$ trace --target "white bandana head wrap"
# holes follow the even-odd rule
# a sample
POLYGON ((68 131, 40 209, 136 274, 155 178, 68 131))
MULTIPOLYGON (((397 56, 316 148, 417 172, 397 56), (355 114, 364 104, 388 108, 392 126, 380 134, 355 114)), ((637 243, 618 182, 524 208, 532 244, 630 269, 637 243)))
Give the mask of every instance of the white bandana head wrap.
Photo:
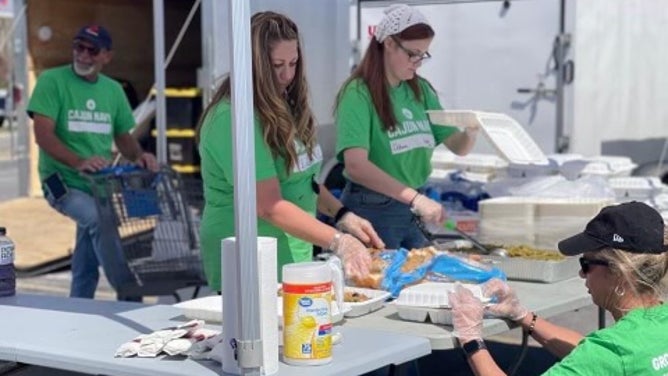
POLYGON ((425 24, 429 25, 429 23, 423 14, 416 9, 404 4, 395 4, 384 10, 385 16, 377 26, 374 33, 375 39, 381 43, 389 36, 397 34, 411 26, 418 24, 425 24))

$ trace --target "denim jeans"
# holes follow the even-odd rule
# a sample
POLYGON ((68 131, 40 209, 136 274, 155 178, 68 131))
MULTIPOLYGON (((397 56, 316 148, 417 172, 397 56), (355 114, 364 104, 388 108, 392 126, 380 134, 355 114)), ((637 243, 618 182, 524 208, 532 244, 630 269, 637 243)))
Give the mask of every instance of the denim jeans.
MULTIPOLYGON (((93 298, 99 281, 99 266, 101 265, 108 280, 112 287, 117 290, 123 286, 131 284, 136 284, 135 279, 128 267, 122 249, 114 221, 106 220, 110 213, 106 213, 104 219, 100 214, 94 199, 89 193, 70 188, 67 194, 57 201, 47 192, 45 196, 49 204, 58 211, 74 220, 77 224, 76 233, 76 242, 71 262, 72 278, 70 297, 93 298)), ((125 299, 119 296, 119 300, 130 300, 137 301, 136 297, 129 297, 125 299)))
POLYGON ((342 203, 353 211, 357 215, 370 221, 378 234, 385 244, 387 249, 397 249, 401 247, 408 249, 426 247, 428 241, 417 226, 417 220, 411 211, 408 205, 349 181, 343 191, 341 199, 342 203))

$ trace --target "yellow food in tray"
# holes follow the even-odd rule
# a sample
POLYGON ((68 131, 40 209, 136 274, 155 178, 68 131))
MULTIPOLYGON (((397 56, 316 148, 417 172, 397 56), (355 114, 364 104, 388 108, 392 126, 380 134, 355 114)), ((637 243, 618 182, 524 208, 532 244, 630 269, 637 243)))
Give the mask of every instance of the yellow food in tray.
POLYGON ((562 260, 566 257, 556 251, 548 250, 543 250, 534 248, 524 245, 505 247, 503 247, 507 250, 510 257, 518 257, 535 260, 538 260, 549 261, 547 260, 558 261, 562 260))
MULTIPOLYGON (((503 248, 508 252, 508 256, 512 258, 522 258, 531 260, 546 261, 561 261, 566 257, 556 251, 550 250, 538 249, 525 245, 505 246, 489 244, 485 244, 485 248, 490 249, 503 248)), ((475 248, 457 248, 452 251, 467 253, 480 254, 479 250, 475 248)))

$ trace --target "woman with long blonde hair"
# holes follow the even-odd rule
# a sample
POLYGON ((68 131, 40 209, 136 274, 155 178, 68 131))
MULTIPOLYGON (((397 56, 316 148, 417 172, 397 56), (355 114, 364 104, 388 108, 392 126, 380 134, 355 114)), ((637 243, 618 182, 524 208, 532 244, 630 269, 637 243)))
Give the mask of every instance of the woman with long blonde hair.
MULTIPOLYGON (((279 279, 283 264, 312 260, 312 244, 332 250, 342 258, 348 278, 368 273, 370 258, 365 243, 378 248, 384 246, 369 223, 346 209, 324 186, 314 182, 320 171, 322 152, 316 140, 315 121, 309 103, 309 96, 298 29, 295 23, 284 15, 269 11, 255 14, 251 19, 251 27, 256 173, 258 235, 278 238, 278 265, 279 279), (336 228, 326 225, 315 218, 316 210, 335 218, 336 228)), ((201 158, 205 205, 200 232, 204 267, 210 287, 219 291, 221 276, 220 244, 223 238, 234 235, 233 160, 232 152, 231 87, 229 76, 223 82, 203 114, 197 128, 197 136, 201 158)))

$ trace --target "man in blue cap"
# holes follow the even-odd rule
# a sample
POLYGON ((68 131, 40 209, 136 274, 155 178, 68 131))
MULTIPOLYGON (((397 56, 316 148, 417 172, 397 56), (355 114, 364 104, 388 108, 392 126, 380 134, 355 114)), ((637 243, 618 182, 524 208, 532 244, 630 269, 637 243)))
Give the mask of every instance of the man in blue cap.
MULTIPOLYGON (((129 131, 136 125, 131 109, 120 83, 99 72, 113 57, 111 36, 103 26, 89 25, 79 29, 73 40, 73 60, 71 64, 46 70, 40 75, 28 105, 28 113, 34 121, 34 133, 39 149, 39 172, 45 197, 53 208, 73 219, 77 224, 76 243, 72 258, 72 281, 70 297, 94 298, 99 278, 98 269, 101 265, 111 285, 117 290, 134 283, 134 279, 127 265, 117 236, 101 223, 99 214, 87 180, 80 174, 95 172, 109 165, 112 158, 112 141, 124 157, 144 167, 154 170, 158 168, 156 160, 152 154, 144 152, 129 131)), ((137 298, 118 296, 124 300, 136 300, 137 298)))

